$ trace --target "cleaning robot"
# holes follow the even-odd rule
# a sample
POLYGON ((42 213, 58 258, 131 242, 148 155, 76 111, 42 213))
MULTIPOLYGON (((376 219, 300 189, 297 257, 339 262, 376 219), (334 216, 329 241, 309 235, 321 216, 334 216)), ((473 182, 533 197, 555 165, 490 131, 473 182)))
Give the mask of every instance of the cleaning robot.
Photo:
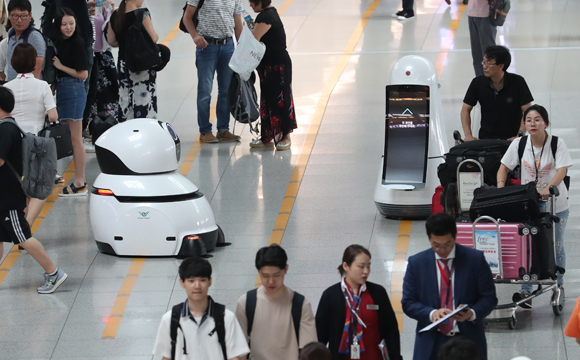
POLYGON ((406 219, 424 219, 430 215, 432 199, 435 189, 439 184, 437 173, 437 166, 444 161, 443 156, 449 150, 442 115, 438 78, 435 66, 428 59, 413 55, 401 58, 392 69, 391 78, 391 85, 386 86, 386 119, 384 152, 374 197, 375 203, 381 214, 389 218, 406 219))
POLYGON ((177 171, 181 150, 180 139, 170 124, 151 119, 134 119, 114 126, 101 135, 96 142, 96 155, 102 173, 95 180, 90 198, 90 218, 94 236, 99 250, 108 254, 131 256, 169 256, 186 257, 195 255, 206 256, 218 246, 226 246, 224 234, 216 223, 209 202, 195 185, 177 171))

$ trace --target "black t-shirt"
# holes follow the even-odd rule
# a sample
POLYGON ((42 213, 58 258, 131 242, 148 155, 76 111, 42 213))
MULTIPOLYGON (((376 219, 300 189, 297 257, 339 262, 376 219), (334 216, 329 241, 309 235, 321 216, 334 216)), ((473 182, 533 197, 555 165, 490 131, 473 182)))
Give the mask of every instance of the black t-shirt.
MULTIPOLYGON (((57 50, 57 56, 63 65, 78 71, 87 70, 89 69, 88 56, 85 44, 82 38, 78 35, 74 35, 67 39, 63 40, 59 40, 55 43, 57 50)), ((57 73, 59 78, 72 77, 72 76, 59 69, 57 73)))
POLYGON ((264 34, 260 40, 262 42, 266 45, 266 51, 260 64, 263 65, 282 65, 290 62, 290 58, 286 48, 286 36, 285 31, 277 10, 273 7, 269 7, 260 12, 255 21, 257 23, 264 23, 272 26, 265 34, 264 34))
MULTIPOLYGON (((124 60, 125 56, 125 39, 127 31, 137 20, 137 14, 143 17, 143 21, 147 16, 150 16, 150 11, 146 8, 141 8, 125 13, 125 17, 124 21, 123 30, 121 33, 116 33, 118 32, 114 30, 116 39, 119 45, 118 57, 124 60)), ((117 9, 111 16, 110 23, 111 25, 115 23, 116 17, 120 15, 117 9)))
POLYGON ((517 136, 520 126, 523 113, 521 107, 533 101, 532 95, 523 77, 516 74, 505 72, 503 86, 498 92, 493 86, 491 79, 484 76, 479 76, 473 79, 468 89, 463 102, 468 105, 474 106, 479 102, 481 106, 481 126, 479 134, 479 139, 506 139, 517 136))
POLYGON ((0 158, 5 161, 4 165, 0 167, 0 211, 17 210, 23 210, 26 206, 26 197, 18 180, 6 162, 10 163, 21 176, 22 174, 22 142, 21 133, 16 125, 9 123, 0 123, 0 158))

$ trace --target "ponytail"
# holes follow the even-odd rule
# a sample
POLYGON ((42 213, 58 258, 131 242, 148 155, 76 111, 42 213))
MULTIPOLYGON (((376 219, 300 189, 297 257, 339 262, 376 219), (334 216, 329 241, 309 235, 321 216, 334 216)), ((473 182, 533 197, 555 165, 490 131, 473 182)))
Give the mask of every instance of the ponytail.
POLYGON ((115 33, 120 34, 123 32, 124 28, 125 21, 126 5, 126 0, 122 0, 119 6, 115 11, 117 14, 113 20, 112 23, 112 27, 115 32, 115 33))

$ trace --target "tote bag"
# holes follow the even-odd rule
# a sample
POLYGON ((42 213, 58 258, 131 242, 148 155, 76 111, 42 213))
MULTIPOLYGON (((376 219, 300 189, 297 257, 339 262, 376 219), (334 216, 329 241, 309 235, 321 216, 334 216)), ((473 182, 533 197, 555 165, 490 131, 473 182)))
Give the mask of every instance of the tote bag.
POLYGON ((250 79, 251 74, 257 67, 260 63, 266 51, 266 47, 263 43, 256 40, 252 33, 246 25, 244 25, 238 44, 230 60, 229 65, 230 68, 239 75, 242 80, 247 81, 250 79))
POLYGON ((55 123, 49 123, 47 119, 45 119, 45 126, 38 134, 39 137, 49 137, 54 139, 56 144, 57 154, 57 159, 61 159, 73 155, 73 151, 71 135, 69 125, 66 123, 59 122, 55 123))

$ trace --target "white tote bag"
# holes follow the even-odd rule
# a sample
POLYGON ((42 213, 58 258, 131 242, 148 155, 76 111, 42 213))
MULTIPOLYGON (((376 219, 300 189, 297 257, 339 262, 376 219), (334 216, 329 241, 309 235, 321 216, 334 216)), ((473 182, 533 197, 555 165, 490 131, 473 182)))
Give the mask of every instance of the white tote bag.
POLYGON ((242 33, 236 48, 229 62, 229 67, 235 72, 239 74, 242 80, 248 81, 252 72, 255 70, 260 63, 266 51, 266 47, 263 43, 256 40, 249 28, 244 24, 242 33))

